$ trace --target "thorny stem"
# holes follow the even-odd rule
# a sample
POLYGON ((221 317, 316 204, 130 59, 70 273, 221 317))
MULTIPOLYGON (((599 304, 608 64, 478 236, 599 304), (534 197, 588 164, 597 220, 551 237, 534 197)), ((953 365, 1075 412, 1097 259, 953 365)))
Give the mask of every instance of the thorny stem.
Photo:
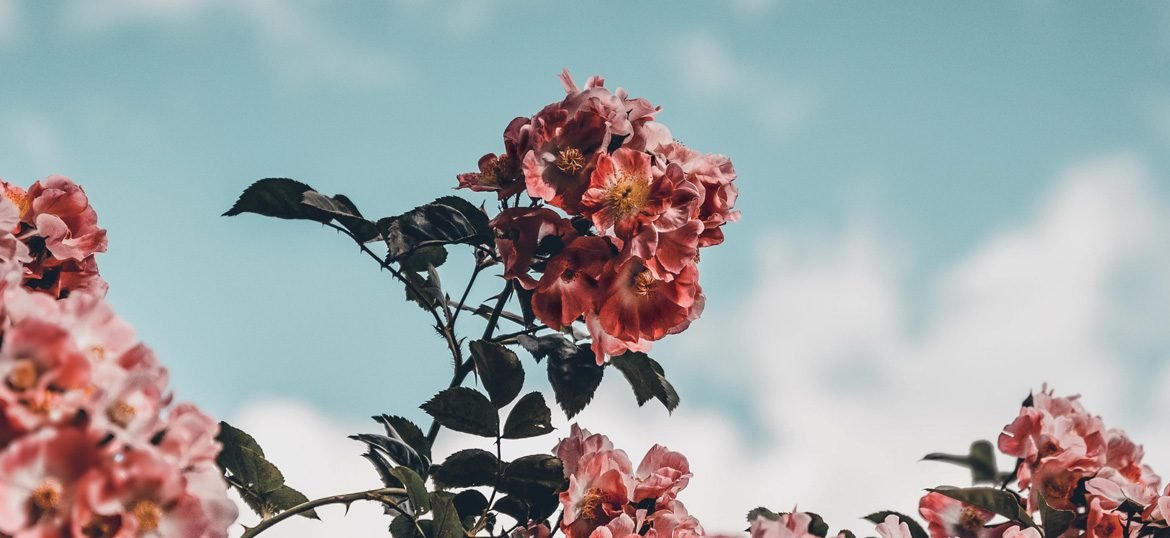
MULTIPOLYGON (((497 326, 500 315, 513 290, 513 282, 509 280, 504 289, 498 297, 496 304, 489 319, 483 338, 485 340, 490 340, 497 326)), ((447 387, 451 388, 460 386, 474 367, 474 363, 472 359, 463 360, 459 358, 456 363, 457 365, 451 381, 447 387)), ((433 447, 440 427, 436 420, 432 420, 427 435, 428 444, 433 447)))
MULTIPOLYGON (((404 284, 415 296, 425 299, 427 296, 399 271, 388 262, 376 254, 348 230, 335 224, 329 222, 324 224, 347 235, 359 245, 361 251, 377 262, 381 268, 390 272, 393 276, 404 284)), ((453 356, 455 364, 463 364, 461 347, 454 334, 452 324, 445 323, 433 307, 425 308, 434 318, 436 329, 440 332, 453 356)), ((453 316, 448 315, 449 319, 453 316)))
POLYGON ((240 538, 252 538, 284 520, 299 514, 304 513, 319 507, 332 504, 343 504, 348 505, 355 501, 364 500, 374 501, 389 505, 413 520, 413 517, 399 507, 397 502, 391 499, 390 496, 406 496, 407 492, 401 488, 381 488, 378 489, 339 495, 330 496, 306 502, 290 508, 272 517, 262 521, 254 527, 246 529, 240 538))
POLYGON ((472 273, 466 286, 464 291, 450 320, 450 326, 452 330, 460 312, 463 311, 466 300, 475 282, 478 275, 485 267, 477 264, 472 273))

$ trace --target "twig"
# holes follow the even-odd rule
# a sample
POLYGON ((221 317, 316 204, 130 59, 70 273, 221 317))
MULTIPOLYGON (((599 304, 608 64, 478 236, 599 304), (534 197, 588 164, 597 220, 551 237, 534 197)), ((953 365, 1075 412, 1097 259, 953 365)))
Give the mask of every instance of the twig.
POLYGON ((390 505, 404 513, 397 503, 387 498, 389 496, 406 496, 407 492, 401 488, 382 488, 378 489, 326 497, 306 502, 290 508, 272 517, 262 521, 254 527, 246 529, 240 538, 251 538, 268 529, 286 519, 322 506, 333 504, 349 504, 356 501, 363 500, 375 501, 390 505))

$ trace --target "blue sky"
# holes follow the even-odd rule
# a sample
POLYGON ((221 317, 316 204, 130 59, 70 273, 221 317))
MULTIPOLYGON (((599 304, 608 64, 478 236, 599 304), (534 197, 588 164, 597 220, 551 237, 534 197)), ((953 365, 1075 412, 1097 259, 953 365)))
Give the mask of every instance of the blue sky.
MULTIPOLYGON (((311 224, 219 216, 249 182, 262 177, 292 176, 327 192, 349 194, 368 215, 392 215, 441 195, 487 151, 498 151, 505 123, 561 97, 556 74, 566 66, 580 79, 594 73, 664 107, 660 119, 693 148, 730 155, 740 175, 742 222, 728 228, 728 243, 704 254, 702 277, 711 307, 696 329, 659 345, 654 353, 681 388, 684 405, 670 420, 657 408, 634 413, 669 432, 708 422, 738 440, 731 448, 763 459, 760 443, 788 448, 785 458, 812 457, 795 439, 841 431, 822 423, 855 416, 864 408, 906 412, 941 385, 952 398, 998 406, 988 417, 956 403, 973 435, 992 435, 1010 419, 1017 396, 1045 381, 1068 380, 1058 391, 1092 393, 1131 430, 1167 430, 1165 384, 1170 343, 1157 320, 1170 311, 1166 250, 1170 143, 1170 9, 1158 3, 814 3, 755 0, 587 5, 520 1, 288 3, 258 0, 119 0, 97 4, 0 0, 0 178, 26 184, 54 172, 83 183, 110 234, 110 250, 100 260, 115 306, 170 365, 177 394, 225 417, 252 417, 283 402, 328 424, 354 424, 373 412, 396 411, 419 417, 414 407, 448 379, 448 364, 421 311, 400 301, 400 290, 339 236, 311 224), (793 375, 808 376, 804 391, 774 402, 759 385, 768 367, 781 385, 793 375), (1006 384, 966 373, 1000 364, 1006 384), (843 408, 812 421, 827 394, 843 408), (1103 364, 1119 373, 1103 377, 1085 373, 1103 364)), ((797 476, 774 494, 778 503, 821 498, 814 481, 797 476)), ((908 463, 939 446, 891 444, 908 463)), ((633 401, 620 400, 614 413, 626 413, 633 401)), ((605 381, 621 399, 619 378, 605 381)), ((712 513, 732 513, 711 500, 712 513)))

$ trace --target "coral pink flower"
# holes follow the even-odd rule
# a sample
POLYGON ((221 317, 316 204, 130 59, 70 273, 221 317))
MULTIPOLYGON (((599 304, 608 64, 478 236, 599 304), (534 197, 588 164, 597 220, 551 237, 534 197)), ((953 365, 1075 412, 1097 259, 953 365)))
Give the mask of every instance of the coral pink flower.
POLYGON ((968 505, 940 493, 931 492, 920 499, 919 512, 929 525, 929 532, 933 538, 981 538, 989 535, 985 526, 994 516, 992 512, 972 505, 968 505))
POLYGON ((1170 526, 1170 485, 1166 489, 1148 508, 1144 517, 1148 520, 1155 521, 1160 521, 1164 524, 1170 526))
POLYGON ((632 487, 631 462, 622 450, 604 450, 584 455, 579 461, 574 473, 570 475, 568 489, 560 494, 562 509, 562 529, 568 538, 579 538, 588 537, 598 527, 606 524, 622 513, 629 501, 632 487))
MULTIPOLYGON (((663 170, 653 167, 649 154, 621 147, 611 155, 602 154, 591 176, 589 187, 581 201, 582 214, 590 218, 601 234, 613 234, 624 241, 630 241, 647 227, 656 232, 665 232, 680 228, 696 217, 701 194, 693 184, 687 182, 680 167, 672 165, 663 170)), ((652 253, 643 246, 636 254, 645 258, 652 253)))
POLYGON ((165 432, 159 445, 160 451, 174 462, 178 468, 213 465, 222 447, 215 437, 219 434, 219 424, 192 404, 181 403, 176 405, 171 409, 166 423, 165 432))
POLYGON ((226 538, 228 530, 237 519, 239 510, 237 505, 226 494, 227 486, 222 471, 213 464, 203 464, 185 472, 183 476, 187 483, 187 491, 199 499, 204 514, 208 519, 209 525, 202 538, 226 538))
POLYGON ((615 254, 615 248, 606 238, 587 236, 574 239, 559 253, 550 258, 536 287, 532 299, 532 308, 535 315, 548 326, 558 330, 571 324, 586 312, 594 309, 594 301, 597 294, 598 281, 606 264, 615 254))
POLYGON ((575 214, 582 196, 589 185, 589 180, 599 152, 605 149, 609 135, 604 117, 587 110, 571 113, 556 105, 551 105, 532 119, 531 138, 532 149, 524 157, 522 165, 528 195, 575 214))
POLYGON ((1006 427, 999 437, 998 446, 1004 453, 1025 460, 1018 477, 1021 488, 1028 488, 1033 480, 1032 475, 1046 460, 1059 458, 1065 468, 1070 469, 1074 468, 1085 473, 1094 473, 1106 462, 1106 447, 1103 424, 1099 417, 1089 415, 1080 404, 1078 397, 1056 398, 1046 388, 1032 395, 1033 406, 1022 408, 1018 417, 1006 427))
POLYGON ((597 365, 603 365, 607 356, 619 356, 629 351, 638 352, 648 352, 651 347, 651 342, 641 337, 635 341, 626 341, 607 333, 602 326, 600 319, 596 314, 587 311, 585 319, 586 326, 592 340, 591 347, 595 354, 597 365))
POLYGON ((13 262, 26 263, 31 261, 28 246, 17 238, 13 232, 20 229, 20 208, 7 197, 0 197, 0 262, 13 262))
POLYGON ((647 538, 698 538, 705 535, 705 531, 697 518, 691 516, 683 504, 678 501, 671 501, 661 509, 653 512, 653 526, 651 532, 647 534, 647 538))
POLYGON ((593 434, 588 430, 582 428, 576 423, 572 423, 569 436, 559 441, 553 449, 553 453, 562 461, 564 473, 567 478, 575 473, 579 462, 584 456, 597 452, 613 450, 614 446, 607 436, 600 434, 593 434))
POLYGON ((459 188, 467 188, 473 191, 496 191, 499 199, 507 198, 522 191, 526 188, 522 167, 523 158, 529 147, 529 137, 531 130, 529 118, 517 117, 506 128, 504 134, 506 153, 498 155, 491 153, 484 155, 478 162, 479 172, 460 174, 457 177, 459 188))
POLYGON ((636 470, 633 501, 637 503, 647 499, 657 499, 659 504, 663 506, 669 505, 675 498, 680 491, 686 487, 691 476, 688 460, 683 454, 669 450, 664 446, 655 444, 646 454, 636 470))
POLYGON ((589 538, 641 538, 637 531, 637 526, 634 520, 628 514, 622 513, 605 525, 597 527, 589 536, 589 538))
POLYGON ((90 363, 73 345, 69 334, 58 325, 34 319, 24 319, 4 333, 4 344, 0 353, 0 400, 7 400, 9 420, 21 423, 24 428, 31 429, 37 424, 62 420, 77 408, 78 401, 67 397, 66 391, 84 388, 90 382, 90 363))
POLYGON ((98 384, 99 395, 90 406, 91 427, 98 431, 110 433, 121 442, 132 445, 144 446, 150 444, 151 439, 161 426, 159 414, 166 402, 156 379, 147 373, 133 372, 118 379, 98 384))
POLYGON ((566 244, 576 237, 576 232, 569 221, 561 217, 555 212, 546 208, 512 208, 503 211, 491 221, 491 226, 497 231, 496 246, 504 263, 504 277, 518 279, 522 285, 530 289, 536 286, 537 281, 528 274, 532 262, 538 254, 550 254, 549 250, 558 251, 566 244))
POLYGON ((812 538, 817 537, 810 531, 809 526, 812 522, 812 517, 806 513, 793 511, 795 512, 782 514, 775 520, 769 519, 763 516, 759 516, 751 522, 749 531, 751 538, 812 538))
POLYGON ((1122 514, 1115 512, 1103 509, 1099 499, 1094 499, 1090 503, 1085 531, 1085 538, 1122 538, 1125 534, 1122 514))
POLYGON ((85 432, 71 429, 62 430, 44 429, 13 442, 0 455, 0 534, 18 537, 60 536, 64 534, 75 503, 78 480, 97 464, 99 458, 98 439, 85 432))
POLYGON ((1001 538, 1042 538, 1041 534, 1036 528, 1030 527, 1021 530, 1019 526, 1014 525, 1004 530, 1001 538))
POLYGON ((876 525, 876 531, 881 538, 912 538, 909 526, 896 515, 891 514, 886 517, 884 521, 876 525))
POLYGON ((116 534, 109 534, 110 538, 151 537, 184 537, 203 538, 210 525, 199 498, 186 490, 186 482, 178 470, 152 450, 131 450, 115 465, 102 472, 89 475, 81 487, 83 506, 74 518, 73 525, 84 536, 87 529, 107 531, 117 529, 116 534), (113 519, 117 524, 111 525, 113 519))
POLYGON ((598 307, 598 318, 605 333, 627 342, 636 342, 642 339, 651 341, 661 339, 673 328, 687 321, 690 310, 699 294, 697 267, 690 263, 672 280, 667 281, 656 277, 639 258, 631 257, 624 260, 614 260, 604 273, 600 282, 601 298, 598 307))
POLYGON ((104 252, 106 247, 106 230, 97 227, 97 215, 91 206, 83 189, 71 180, 63 176, 50 176, 44 180, 34 183, 28 192, 30 207, 27 220, 31 220, 45 240, 45 247, 59 260, 71 259, 79 261, 97 252, 104 252))

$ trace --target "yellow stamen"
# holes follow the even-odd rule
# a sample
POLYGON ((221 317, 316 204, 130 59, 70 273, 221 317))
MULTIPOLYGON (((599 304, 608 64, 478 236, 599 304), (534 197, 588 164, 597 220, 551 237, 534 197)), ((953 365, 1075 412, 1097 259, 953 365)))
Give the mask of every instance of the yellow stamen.
POLYGON ((622 220, 637 214, 645 207, 649 196, 649 185, 644 175, 625 172, 620 172, 613 176, 605 193, 606 205, 616 220, 622 220))
POLYGON ((136 408, 124 401, 118 401, 107 409, 107 418, 113 423, 122 428, 126 428, 132 422, 136 415, 136 408))
POLYGON ((644 297, 653 292, 659 281, 653 275, 649 270, 643 270, 635 276, 634 283, 635 293, 640 296, 644 297))
POLYGON ((581 171, 585 165, 585 161, 584 156, 581 151, 575 148, 570 147, 559 151, 553 163, 557 168, 564 172, 571 174, 575 174, 581 171))
POLYGON ((138 524, 138 529, 140 533, 150 532, 155 530, 159 527, 163 515, 159 506, 154 502, 147 500, 141 500, 134 505, 130 511, 138 524))
POLYGON ((15 390, 20 391, 31 389, 36 386, 39 376, 36 365, 32 360, 26 359, 18 359, 14 363, 7 380, 10 387, 15 390))
POLYGON ((30 500, 34 507, 42 511, 49 511, 54 509, 60 504, 63 488, 60 482, 48 477, 41 485, 31 493, 30 500))

